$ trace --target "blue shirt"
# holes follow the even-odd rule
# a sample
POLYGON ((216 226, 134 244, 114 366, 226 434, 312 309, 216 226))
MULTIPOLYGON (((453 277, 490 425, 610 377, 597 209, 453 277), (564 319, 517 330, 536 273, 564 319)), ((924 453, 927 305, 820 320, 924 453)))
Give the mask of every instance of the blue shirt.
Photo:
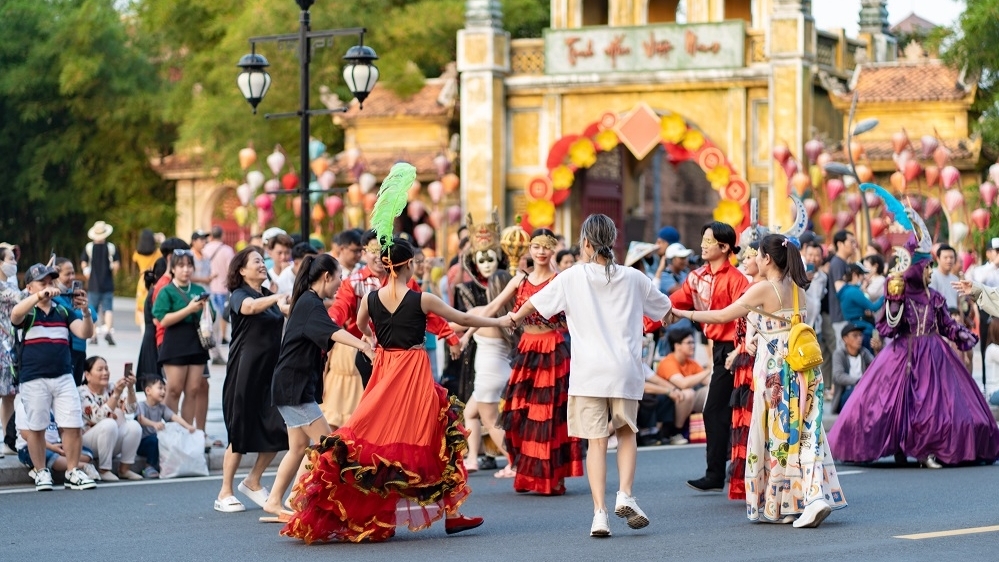
POLYGON ((21 324, 13 327, 20 329, 31 326, 24 335, 24 344, 19 379, 21 383, 36 379, 56 378, 73 372, 69 340, 70 331, 69 327, 74 318, 71 312, 64 307, 53 302, 48 313, 36 306, 24 319, 21 324))
MULTIPOLYGON (((59 296, 52 299, 55 303, 64 307, 70 312, 74 319, 83 319, 83 313, 80 309, 74 308, 70 298, 63 296, 59 296)), ((87 346, 87 340, 78 337, 70 331, 69 337, 72 351, 86 352, 87 346)), ((92 321, 97 322, 97 312, 94 307, 88 305, 91 315, 92 321)))
POLYGON ((875 312, 881 309, 884 303, 884 298, 883 296, 874 302, 870 301, 859 285, 851 284, 845 284, 840 290, 837 295, 842 312, 842 318, 847 321, 865 320, 865 311, 875 312))
POLYGON ((674 273, 668 265, 666 269, 663 272, 660 281, 659 288, 661 293, 668 295, 670 294, 670 290, 675 286, 682 286, 686 279, 689 273, 689 269, 684 269, 678 274, 674 273))

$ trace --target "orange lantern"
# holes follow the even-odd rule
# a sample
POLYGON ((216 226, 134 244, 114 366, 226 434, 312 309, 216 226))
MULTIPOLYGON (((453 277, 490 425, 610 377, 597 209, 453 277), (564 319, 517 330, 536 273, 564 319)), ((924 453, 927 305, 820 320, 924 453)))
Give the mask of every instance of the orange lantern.
POLYGON ((312 221, 316 223, 320 222, 326 218, 326 214, 322 204, 318 203, 313 206, 311 216, 312 221))
POLYGON ((378 196, 377 193, 372 192, 364 195, 363 200, 364 206, 364 210, 369 213, 373 210, 376 201, 378 196))
POLYGON ((329 162, 327 158, 323 157, 319 157, 314 160, 310 163, 310 168, 317 178, 318 177, 329 168, 329 162))
POLYGON ((459 187, 460 183, 458 176, 453 173, 449 173, 440 178, 443 185, 445 194, 451 194, 455 192, 459 187))
POLYGON ((894 172, 890 177, 890 183, 893 188, 900 193, 904 193, 907 187, 907 183, 905 175, 901 172, 894 172))
POLYGON ((866 183, 871 182, 874 176, 873 172, 870 167, 861 164, 856 166, 855 170, 858 178, 862 183, 866 183))
POLYGON ((355 183, 350 185, 347 192, 348 200, 352 205, 357 205, 361 203, 363 195, 361 190, 360 185, 355 183))

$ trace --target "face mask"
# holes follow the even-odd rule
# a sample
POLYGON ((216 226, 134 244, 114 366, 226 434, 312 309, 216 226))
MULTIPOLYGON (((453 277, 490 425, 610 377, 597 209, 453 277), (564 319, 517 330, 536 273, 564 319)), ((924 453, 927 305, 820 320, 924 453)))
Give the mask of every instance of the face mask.
POLYGON ((17 274, 17 263, 5 262, 0 266, 0 269, 7 278, 15 278, 17 274))
POLYGON ((478 252, 475 257, 478 270, 480 274, 483 278, 489 278, 498 270, 498 260, 494 251, 490 250, 485 252, 478 252))

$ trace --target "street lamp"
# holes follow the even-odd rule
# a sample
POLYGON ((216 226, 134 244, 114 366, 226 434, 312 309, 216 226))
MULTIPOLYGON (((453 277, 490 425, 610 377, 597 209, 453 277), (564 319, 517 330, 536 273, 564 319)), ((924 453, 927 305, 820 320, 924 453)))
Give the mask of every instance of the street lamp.
POLYGON ((255 115, 257 106, 266 94, 272 80, 265 69, 269 65, 265 57, 255 54, 256 44, 274 42, 281 44, 289 44, 297 42, 300 66, 300 108, 296 112, 265 114, 265 118, 300 117, 300 152, 299 185, 296 193, 300 196, 303 207, 300 214, 302 240, 308 242, 310 232, 310 213, 307 205, 311 193, 323 193, 328 190, 310 190, 309 142, 310 138, 309 117, 348 111, 349 103, 338 108, 313 110, 309 108, 309 71, 314 39, 318 39, 317 47, 331 44, 332 37, 357 36, 358 44, 349 48, 344 57, 346 64, 343 71, 343 77, 347 86, 363 108, 363 102, 374 88, 379 76, 378 68, 372 63, 379 58, 372 48, 364 45, 365 28, 349 28, 333 30, 315 31, 310 30, 311 17, 309 9, 315 0, 295 0, 301 9, 299 33, 249 38, 251 53, 243 56, 237 65, 242 70, 237 77, 237 84, 242 95, 252 107, 255 115))
MULTIPOLYGON (((849 165, 836 162, 830 162, 824 166, 825 172, 846 177, 852 177, 859 186, 860 180, 857 174, 852 151, 850 147, 853 137, 861 135, 872 130, 878 126, 879 120, 872 118, 863 120, 854 127, 853 124, 859 92, 854 91, 848 120, 845 150, 849 161, 849 165)), ((866 226, 866 231, 868 243, 873 240, 869 210, 865 197, 861 194, 861 205, 866 226)))

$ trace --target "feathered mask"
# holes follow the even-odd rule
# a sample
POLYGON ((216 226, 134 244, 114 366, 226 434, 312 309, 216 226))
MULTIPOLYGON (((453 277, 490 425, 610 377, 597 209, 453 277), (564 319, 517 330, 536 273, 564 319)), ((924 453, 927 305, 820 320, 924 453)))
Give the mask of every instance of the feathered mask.
POLYGON ((917 262, 925 259, 929 259, 932 247, 932 238, 921 216, 912 208, 904 205, 890 193, 878 184, 864 183, 859 186, 862 190, 874 192, 883 200, 885 207, 894 217, 895 222, 912 234, 909 240, 902 249, 911 255, 911 262, 917 262))

